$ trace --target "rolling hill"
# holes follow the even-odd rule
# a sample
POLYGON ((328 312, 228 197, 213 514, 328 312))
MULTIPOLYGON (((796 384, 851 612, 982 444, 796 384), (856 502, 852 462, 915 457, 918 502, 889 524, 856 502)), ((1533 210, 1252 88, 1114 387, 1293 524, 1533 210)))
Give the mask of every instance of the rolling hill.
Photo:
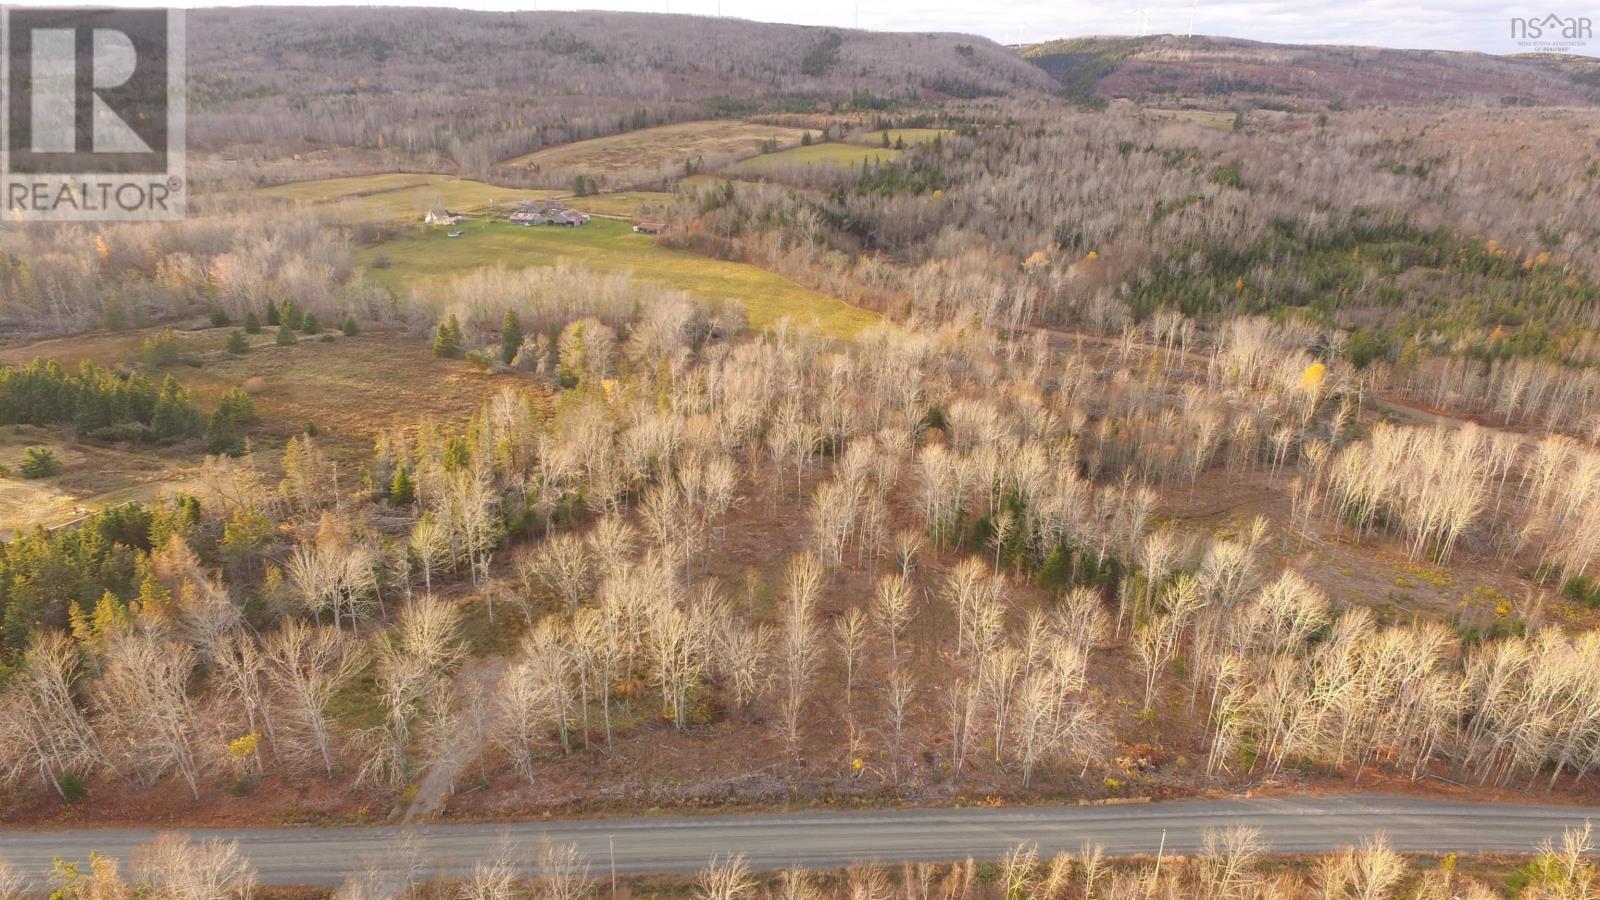
POLYGON ((1057 40, 1020 48, 1020 55, 1057 79, 1065 97, 1094 103, 1122 97, 1151 103, 1178 97, 1213 104, 1276 102, 1305 106, 1442 103, 1484 105, 1590 105, 1600 98, 1600 62, 1583 58, 1548 56, 1497 56, 1479 53, 1313 45, 1279 45, 1227 38, 1160 36, 1140 37, 1092 37, 1057 40))
POLYGON ((843 101, 868 109, 904 101, 1024 95, 1042 97, 1056 88, 1049 76, 989 39, 959 34, 873 32, 759 23, 729 18, 594 12, 491 12, 406 8, 257 8, 195 10, 189 14, 190 139, 201 150, 243 145, 334 145, 449 157, 465 167, 479 167, 561 143, 662 124, 754 112, 813 112, 843 101))

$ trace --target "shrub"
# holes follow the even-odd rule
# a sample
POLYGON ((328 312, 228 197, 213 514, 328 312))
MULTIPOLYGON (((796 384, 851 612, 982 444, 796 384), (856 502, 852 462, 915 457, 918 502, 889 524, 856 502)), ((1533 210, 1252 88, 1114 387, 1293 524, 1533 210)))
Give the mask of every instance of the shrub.
POLYGON ((79 802, 85 797, 86 788, 81 776, 73 772, 65 772, 57 779, 57 786, 63 799, 70 804, 79 802))
POLYGON ((1223 186, 1238 189, 1242 187, 1242 176, 1235 166, 1225 165, 1216 167, 1211 174, 1210 179, 1213 183, 1223 186))
POLYGON ((148 424, 137 422, 121 422, 90 429, 82 432, 85 436, 95 440, 111 442, 136 442, 154 440, 154 433, 148 424))
POLYGON ((61 470, 61 464, 54 452, 46 448, 35 447, 28 449, 19 465, 19 470, 23 477, 33 479, 49 477, 58 474, 61 470))
POLYGON ((1600 583, 1590 576, 1578 575, 1569 579, 1563 584, 1561 592, 1563 596, 1572 601, 1581 604, 1590 609, 1600 608, 1600 583))

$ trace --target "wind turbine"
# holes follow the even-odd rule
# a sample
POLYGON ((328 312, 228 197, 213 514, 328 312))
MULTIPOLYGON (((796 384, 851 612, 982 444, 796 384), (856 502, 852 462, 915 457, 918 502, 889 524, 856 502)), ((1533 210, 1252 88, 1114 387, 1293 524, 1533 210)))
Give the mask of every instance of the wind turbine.
POLYGON ((1198 0, 1192 0, 1188 27, 1186 36, 1192 38, 1194 31, 1194 23, 1198 0))

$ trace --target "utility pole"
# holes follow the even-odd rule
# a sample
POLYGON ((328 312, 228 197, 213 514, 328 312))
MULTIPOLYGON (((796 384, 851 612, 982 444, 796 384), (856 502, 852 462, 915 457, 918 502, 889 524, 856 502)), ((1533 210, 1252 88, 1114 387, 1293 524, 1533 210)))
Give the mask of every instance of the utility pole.
POLYGON ((1150 885, 1150 889, 1153 891, 1159 879, 1159 872, 1162 860, 1166 838, 1166 829, 1163 828, 1156 862, 1154 868, 1150 885))
POLYGON ((617 888, 617 881, 614 846, 614 835, 608 833, 608 844, 610 859, 611 881, 611 897, 615 900, 617 888))

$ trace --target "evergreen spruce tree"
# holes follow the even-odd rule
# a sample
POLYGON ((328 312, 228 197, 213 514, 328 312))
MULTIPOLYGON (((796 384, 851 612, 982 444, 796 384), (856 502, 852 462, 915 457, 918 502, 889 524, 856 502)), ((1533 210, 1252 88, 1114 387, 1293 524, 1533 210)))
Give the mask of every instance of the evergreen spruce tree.
POLYGON ((212 452, 236 455, 244 450, 245 429, 257 420, 252 399, 236 387, 225 393, 209 421, 207 429, 208 443, 212 452))
POLYGON ((320 330, 320 325, 313 313, 307 312, 303 315, 302 324, 302 329, 305 334, 310 335, 318 334, 320 330))
POLYGON ((242 355, 248 352, 250 348, 249 343, 244 331, 235 328, 230 334, 226 347, 227 352, 234 355, 242 355))
POLYGON ((295 344, 297 340, 293 330, 286 321, 279 325, 276 337, 276 343, 280 346, 285 346, 295 344))
POLYGON ((253 310, 246 313, 244 320, 244 329, 247 334, 259 334, 262 330, 262 323, 253 310))
POLYGON ((280 312, 274 301, 269 298, 266 308, 266 324, 270 326, 277 326, 282 324, 280 312))
POLYGON ((157 441, 177 441, 198 433, 200 426, 200 413, 193 405, 188 396, 179 386, 175 378, 169 374, 164 382, 151 419, 151 432, 157 441))
POLYGON ((389 487, 389 501, 398 506, 410 505, 415 499, 415 489, 414 484, 405 467, 398 467, 395 472, 389 487))
POLYGON ((433 350, 436 355, 443 358, 460 358, 463 354, 463 334, 457 317, 453 313, 437 327, 433 350))
POLYGON ((515 311, 508 309, 503 320, 500 357, 503 363, 509 365, 513 362, 521 346, 524 336, 521 322, 515 311))
POLYGON ((342 333, 349 338, 357 335, 359 331, 357 322, 353 314, 347 314, 341 326, 342 333))
POLYGON ((158 612, 169 608, 172 601, 171 592, 157 579, 153 573, 147 573, 140 586, 137 602, 141 611, 158 612))

